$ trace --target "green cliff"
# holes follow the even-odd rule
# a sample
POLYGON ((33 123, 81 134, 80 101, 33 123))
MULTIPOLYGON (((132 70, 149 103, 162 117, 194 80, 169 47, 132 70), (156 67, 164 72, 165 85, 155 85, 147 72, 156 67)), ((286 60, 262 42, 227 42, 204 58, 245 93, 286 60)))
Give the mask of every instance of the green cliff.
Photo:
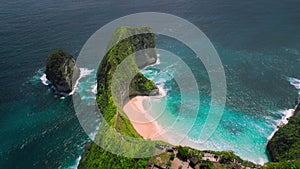
POLYGON ((68 53, 62 50, 57 50, 48 55, 46 62, 46 71, 45 69, 46 78, 50 81, 51 81, 54 86, 58 92, 62 92, 67 93, 71 92, 73 88, 72 84, 72 80, 76 80, 79 76, 79 70, 76 65, 75 62, 74 58, 68 53), (74 76, 73 78, 73 74, 74 72, 74 76))
POLYGON ((121 27, 112 35, 112 39, 109 46, 115 43, 108 51, 100 64, 97 74, 97 102, 100 110, 106 120, 106 121, 110 121, 115 114, 117 106, 119 106, 121 110, 123 106, 123 101, 127 101, 120 97, 127 95, 131 97, 139 95, 148 95, 153 93, 157 95, 158 90, 154 83, 146 78, 139 70, 139 68, 156 62, 156 53, 154 49, 147 51, 143 52, 144 56, 149 56, 150 60, 145 57, 144 62, 140 62, 140 67, 136 63, 136 52, 144 49, 151 48, 155 47, 155 36, 150 28, 144 27, 121 27), (118 82, 112 85, 112 82, 114 74, 121 62, 125 60, 126 58, 126 66, 121 74, 116 75, 118 82), (121 98, 112 98, 112 92, 116 92, 116 96, 121 98), (125 34, 130 37, 121 40, 125 34), (125 78, 130 78, 130 75, 134 75, 133 79, 127 79, 125 78), (148 32, 150 33, 137 34, 144 31, 148 32), (126 88, 128 84, 129 88, 128 92, 126 88), (116 91, 111 91, 112 87, 116 91), (128 80, 131 80, 127 85, 128 80), (129 93, 124 93, 125 90, 129 93), (112 99, 117 99, 117 101, 112 99))
POLYGON ((266 165, 271 166, 272 166, 279 168, 300 168, 300 119, 299 110, 300 104, 298 104, 295 109, 295 111, 294 116, 290 117, 289 120, 288 124, 287 124, 283 126, 279 127, 278 131, 274 134, 273 138, 268 142, 267 147, 267 148, 271 161, 276 163, 270 163, 266 165))
POLYGON ((162 142, 156 141, 146 140, 146 146, 137 142, 131 144, 122 140, 130 139, 125 136, 136 138, 142 138, 135 130, 130 122, 122 111, 122 107, 127 101, 126 94, 129 98, 139 95, 148 95, 157 94, 158 90, 154 83, 146 78, 139 70, 139 68, 155 63, 156 59, 156 53, 154 49, 155 45, 155 36, 150 28, 146 27, 120 27, 114 34, 108 46, 108 50, 98 69, 97 76, 97 82, 98 88, 96 101, 103 117, 109 125, 104 127, 102 122, 99 128, 103 128, 98 132, 94 141, 87 144, 78 167, 79 169, 112 168, 128 169, 151 168, 167 168, 172 166, 174 168, 222 168, 245 168, 245 166, 256 167, 253 163, 247 162, 242 160, 231 152, 222 152, 202 151, 196 150, 186 147, 176 147, 162 142), (115 154, 108 151, 97 145, 96 143, 100 143, 106 147, 110 147, 112 151, 117 150, 119 153, 123 148, 127 154, 131 154, 134 156, 137 151, 147 154, 152 153, 153 149, 149 149, 149 147, 159 147, 161 154, 145 158, 130 158, 115 154), (209 158, 213 158, 217 161, 210 161, 209 158), (118 133, 123 135, 121 138, 118 133), (178 165, 183 163, 184 166, 178 165), (125 88, 129 85, 129 89, 125 88), (113 145, 121 145, 116 147, 113 145))
MULTIPOLYGON (((97 97, 96 101, 104 119, 108 122, 109 126, 106 133, 98 133, 94 141, 97 142, 107 143, 107 146, 118 143, 122 145, 121 148, 128 149, 129 152, 135 153, 129 145, 119 140, 118 135, 113 132, 110 132, 109 128, 113 128, 116 131, 124 136, 139 138, 142 138, 134 129, 131 123, 124 113, 117 113, 122 111, 122 107, 127 100, 121 97, 127 95, 131 97, 138 95, 148 95, 154 93, 158 94, 158 90, 154 83, 146 78, 139 70, 139 68, 156 62, 156 53, 154 49, 152 49, 137 54, 143 54, 147 57, 143 60, 139 58, 141 55, 138 56, 135 52, 145 49, 155 47, 155 36, 150 28, 144 27, 121 27, 112 35, 112 39, 109 45, 107 53, 100 64, 97 74, 97 97), (118 76, 116 83, 112 84, 113 76, 120 63, 126 59, 126 70, 118 76), (127 84, 126 83, 129 74, 134 75, 133 79, 127 84), (128 93, 121 91, 128 85, 129 87, 128 93), (116 92, 117 96, 113 99, 112 92, 116 92), (128 38, 123 39, 123 35, 129 36, 128 38), (138 66, 136 60, 140 60, 138 66), (116 91, 112 91, 112 85, 114 85, 113 88, 116 91), (111 143, 112 139, 116 142, 111 143), (130 36, 134 34, 138 34, 139 35, 130 36)), ((109 152, 100 147, 96 143, 92 142, 87 144, 78 168, 144 168, 148 165, 149 158, 142 158, 138 159, 123 157, 109 152)), ((145 149, 145 152, 152 151, 145 149)), ((148 144, 152 144, 150 140, 148 144)), ((144 148, 142 145, 140 149, 144 148)), ((153 144, 157 144, 154 141, 153 144)))

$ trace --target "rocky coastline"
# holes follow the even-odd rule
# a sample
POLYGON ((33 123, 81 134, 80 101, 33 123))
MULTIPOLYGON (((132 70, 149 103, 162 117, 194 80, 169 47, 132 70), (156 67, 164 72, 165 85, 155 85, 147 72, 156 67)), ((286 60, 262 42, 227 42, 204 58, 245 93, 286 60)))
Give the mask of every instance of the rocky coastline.
MULTIPOLYGON (((156 43, 155 36, 150 27, 120 27, 113 35, 108 48, 107 53, 100 65, 97 74, 97 103, 99 108, 105 119, 113 129, 123 135, 138 138, 142 136, 135 130, 130 121, 123 116, 119 109, 136 96, 142 96, 157 95, 159 91, 156 85, 142 74, 139 69, 149 65, 154 64, 157 60, 157 55, 155 49, 156 43), (123 83, 129 80, 125 78, 129 73, 125 71, 120 75, 118 80, 113 87, 115 91, 111 91, 111 86, 113 75, 117 70, 120 63, 125 60, 128 60, 129 72, 134 74, 129 83, 123 83), (111 92, 118 93, 113 97, 111 92), (125 89, 127 85, 129 88, 125 89)), ((218 152, 196 150, 188 147, 174 146, 165 143, 153 142, 154 145, 163 151, 161 154, 147 158, 136 159, 119 156, 103 149, 93 142, 87 143, 80 161, 78 168, 101 168, 105 167, 116 168, 193 168, 258 168, 296 168, 300 166, 300 152, 299 154, 300 144, 300 102, 294 107, 294 116, 290 117, 288 125, 280 126, 278 130, 267 144, 267 148, 271 161, 262 166, 243 160, 232 152, 228 151, 218 152)), ((75 62, 74 58, 68 53, 62 50, 56 50, 49 55, 46 62, 46 67, 45 71, 46 77, 58 93, 69 93, 73 91, 74 87, 72 82, 76 81, 79 77, 80 71, 75 62)), ((99 132, 95 138, 99 138, 104 135, 99 132)))

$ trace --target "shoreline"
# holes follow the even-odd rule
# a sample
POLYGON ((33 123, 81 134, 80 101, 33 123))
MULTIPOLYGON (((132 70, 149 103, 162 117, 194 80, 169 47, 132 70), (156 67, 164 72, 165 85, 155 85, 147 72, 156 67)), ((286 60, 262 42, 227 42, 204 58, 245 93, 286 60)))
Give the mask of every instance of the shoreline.
POLYGON ((148 111, 144 109, 143 102, 150 96, 136 96, 123 106, 124 113, 125 113, 136 131, 145 139, 157 140, 164 141, 168 143, 169 143, 168 139, 164 135, 166 132, 161 125, 159 125, 155 119, 149 115, 148 111))
POLYGON ((272 139, 275 134, 279 129, 279 127, 283 126, 288 124, 289 120, 288 119, 293 116, 294 116, 295 112, 295 109, 287 109, 289 110, 285 110, 281 111, 283 115, 280 120, 274 121, 277 123, 274 126, 274 130, 271 134, 271 135, 267 137, 268 142, 272 139))

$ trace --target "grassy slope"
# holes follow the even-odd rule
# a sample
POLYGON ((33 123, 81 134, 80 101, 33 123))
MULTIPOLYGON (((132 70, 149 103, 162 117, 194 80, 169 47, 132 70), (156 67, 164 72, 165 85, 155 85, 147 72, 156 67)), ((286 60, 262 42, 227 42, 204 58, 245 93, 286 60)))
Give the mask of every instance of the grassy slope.
MULTIPOLYGON (((132 31, 137 31, 140 29, 148 29, 144 27, 136 28, 121 27, 123 28, 118 29, 112 37, 111 43, 115 42, 119 42, 109 50, 101 63, 97 73, 98 91, 97 100, 98 106, 104 118, 112 128, 116 119, 116 110, 121 111, 122 103, 115 103, 112 97, 110 85, 114 73, 118 65, 126 58, 129 60, 130 71, 137 73, 131 84, 130 88, 134 89, 142 93, 146 94, 157 88, 156 85, 141 74, 132 56, 134 46, 136 43, 136 36, 119 41, 121 37, 126 34, 132 34, 132 31)), ((134 159, 120 156, 110 153, 94 143, 90 143, 86 148, 79 166, 78 168, 146 168, 149 158, 134 159)), ((132 125, 123 112, 119 114, 116 130, 123 135, 138 138, 142 138, 134 129, 132 125)), ((105 145, 109 146, 112 140, 120 140, 119 135, 113 132, 101 133, 99 132, 96 137, 96 141, 102 138, 106 138, 102 141, 105 145)), ((130 145, 120 142, 121 147, 130 151, 130 145)), ((155 45, 155 39, 154 34, 150 33, 148 34, 141 34, 137 36, 152 36, 155 45)), ((152 150, 145 149, 145 152, 152 150)), ((147 30, 151 33, 151 28, 147 30)), ((145 148, 141 146, 140 149, 145 148)))

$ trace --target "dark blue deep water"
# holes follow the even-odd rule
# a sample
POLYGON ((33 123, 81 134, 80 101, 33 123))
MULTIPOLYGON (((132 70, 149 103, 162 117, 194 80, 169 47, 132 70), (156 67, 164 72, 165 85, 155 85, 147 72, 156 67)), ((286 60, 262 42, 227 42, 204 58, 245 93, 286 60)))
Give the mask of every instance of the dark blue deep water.
MULTIPOLYGON (((284 116, 284 112, 293 107, 297 99, 300 86, 300 18, 300 0, 281 1, 277 0, 262 1, 258 0, 243 2, 239 1, 195 0, 143 1, 103 1, 89 0, 85 1, 29 0, 25 1, 17 0, 15 1, 0 1, 0 95, 0 168, 65 168, 76 167, 76 161, 82 152, 82 148, 88 137, 84 132, 79 123, 75 114, 71 96, 63 99, 54 96, 52 92, 39 81, 43 71, 45 60, 48 54, 55 49, 65 49, 76 57, 84 43, 94 32, 107 23, 122 16, 139 12, 161 12, 173 14, 188 20, 197 26, 205 33, 215 46, 224 65, 228 89, 228 101, 226 105, 227 116, 222 118, 231 118, 232 123, 225 119, 222 128, 234 134, 243 133, 253 125, 248 123, 247 119, 238 117, 246 115, 264 126, 266 121, 274 125, 284 116), (236 126, 233 121, 246 120, 236 126)), ((157 44, 172 51, 179 48, 169 46, 162 40, 157 44)), ((273 133, 266 129, 266 133, 273 133)), ((266 141, 266 137, 259 141, 266 141)))

